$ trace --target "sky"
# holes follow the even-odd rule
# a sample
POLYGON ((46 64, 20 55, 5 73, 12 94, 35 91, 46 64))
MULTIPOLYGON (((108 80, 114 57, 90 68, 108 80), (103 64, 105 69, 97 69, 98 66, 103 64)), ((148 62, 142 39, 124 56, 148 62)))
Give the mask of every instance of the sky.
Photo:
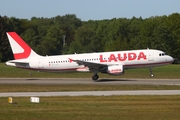
POLYGON ((77 18, 78 18, 84 21, 93 20, 113 19, 114 18, 132 18, 133 16, 138 18, 140 17, 144 18, 148 18, 154 16, 160 16, 167 15, 167 16, 173 13, 180 13, 180 0, 1 0, 0 3, 0 15, 3 16, 13 17, 25 19, 30 19, 33 17, 41 17, 48 18, 55 17, 59 15, 62 16, 68 14, 75 14, 77 18))

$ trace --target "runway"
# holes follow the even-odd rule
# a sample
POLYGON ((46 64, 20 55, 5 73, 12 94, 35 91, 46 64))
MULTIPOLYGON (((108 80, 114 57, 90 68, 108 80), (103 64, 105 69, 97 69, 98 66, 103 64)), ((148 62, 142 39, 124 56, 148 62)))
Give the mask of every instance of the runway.
POLYGON ((101 79, 96 82, 95 82, 89 78, 0 78, 0 84, 91 84, 112 85, 180 85, 180 79, 142 79, 124 78, 115 78, 101 79))
MULTIPOLYGON (((88 78, 0 78, 0 84, 92 84, 111 85, 180 85, 180 79, 134 79, 126 78, 116 79, 112 78, 104 79, 100 79, 99 81, 95 82, 88 78)), ((38 96, 103 96, 122 95, 180 95, 180 90, 134 90, 130 91, 89 91, 61 92, 18 92, 0 93, 0 97, 19 97, 38 96)))
POLYGON ((0 93, 0 97, 30 97, 34 96, 38 97, 45 96, 105 96, 122 95, 180 95, 180 90, 135 90, 133 91, 86 91, 70 92, 25 92, 9 93, 0 93))

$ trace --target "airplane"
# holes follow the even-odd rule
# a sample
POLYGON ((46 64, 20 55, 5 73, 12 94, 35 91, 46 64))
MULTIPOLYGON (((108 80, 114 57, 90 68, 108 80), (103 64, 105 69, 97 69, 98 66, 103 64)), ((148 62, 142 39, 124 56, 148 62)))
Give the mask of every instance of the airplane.
POLYGON ((99 72, 111 75, 123 75, 126 69, 139 68, 149 68, 150 72, 150 76, 153 77, 154 75, 152 71, 152 67, 155 67, 169 64, 173 62, 174 60, 171 56, 167 55, 163 51, 159 50, 152 49, 146 48, 148 49, 134 50, 123 51, 103 52, 92 53, 74 54, 65 55, 45 56, 41 56, 34 52, 28 44, 15 32, 7 32, 7 36, 14 56, 14 60, 6 61, 6 65, 15 67, 47 72, 70 72, 74 71, 85 72, 94 72, 94 75, 92 76, 92 80, 97 81, 99 77, 98 74, 99 72))

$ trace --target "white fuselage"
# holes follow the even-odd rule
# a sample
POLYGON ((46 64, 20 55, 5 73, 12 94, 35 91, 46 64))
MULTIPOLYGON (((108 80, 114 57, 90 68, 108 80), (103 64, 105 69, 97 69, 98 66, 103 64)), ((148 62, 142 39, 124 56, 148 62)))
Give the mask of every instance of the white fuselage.
POLYGON ((103 64, 108 66, 113 65, 119 64, 123 66, 124 69, 136 68, 147 67, 152 67, 159 66, 171 63, 173 62, 173 58, 170 56, 164 54, 164 52, 157 50, 147 49, 143 49, 145 50, 137 50, 125 51, 107 52, 93 53, 75 54, 67 55, 47 56, 37 56, 25 59, 15 60, 10 61, 12 62, 6 62, 7 65, 14 66, 22 68, 37 70, 41 71, 58 72, 77 71, 90 71, 89 68, 83 65, 80 65, 73 61, 71 60, 78 60, 93 63, 103 64), (22 64, 14 63, 11 61, 23 61, 28 63, 30 64, 22 64))

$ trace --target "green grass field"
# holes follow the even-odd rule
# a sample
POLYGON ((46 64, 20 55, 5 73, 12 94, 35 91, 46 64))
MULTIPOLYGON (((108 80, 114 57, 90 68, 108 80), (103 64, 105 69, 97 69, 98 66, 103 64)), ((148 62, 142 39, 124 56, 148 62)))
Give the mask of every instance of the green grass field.
POLYGON ((0 119, 3 120, 7 119, 10 120, 178 120, 180 117, 180 96, 96 96, 98 97, 92 96, 84 96, 80 97, 40 97, 40 104, 34 103, 30 103, 30 97, 23 97, 13 98, 15 104, 10 104, 7 102, 7 98, 0 98, 0 119))
MULTIPOLYGON (((34 71, 22 69, 12 67, 8 66, 7 67, 4 63, 0 63, 0 76, 1 78, 5 77, 6 78, 10 77, 21 78, 25 77, 32 78, 91 78, 93 74, 94 73, 84 73, 80 72, 68 73, 51 73, 34 71)), ((154 78, 158 78, 167 79, 165 78, 174 79, 179 79, 180 77, 180 65, 166 65, 168 66, 157 67, 153 68, 153 72, 155 76, 154 78)), ((124 75, 118 76, 112 76, 105 74, 103 74, 99 73, 100 78, 150 78, 149 68, 142 68, 140 69, 132 69, 126 70, 124 75)))

